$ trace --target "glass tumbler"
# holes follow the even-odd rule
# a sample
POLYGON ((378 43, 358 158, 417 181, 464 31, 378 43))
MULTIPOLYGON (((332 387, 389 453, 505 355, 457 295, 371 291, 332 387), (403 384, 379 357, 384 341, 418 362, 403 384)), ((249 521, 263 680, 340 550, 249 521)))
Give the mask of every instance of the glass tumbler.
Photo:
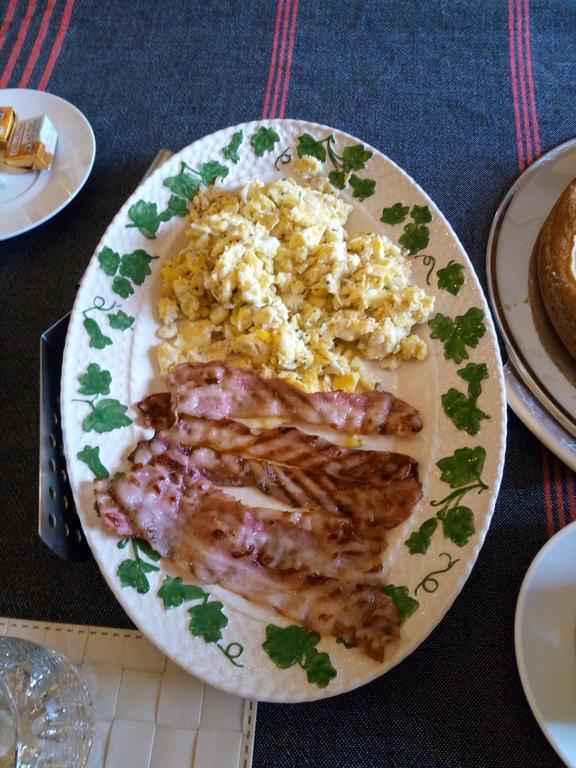
POLYGON ((93 729, 93 714, 86 686, 76 670, 64 656, 26 640, 10 637, 0 637, 0 768, 81 768, 85 765, 91 745, 93 729))

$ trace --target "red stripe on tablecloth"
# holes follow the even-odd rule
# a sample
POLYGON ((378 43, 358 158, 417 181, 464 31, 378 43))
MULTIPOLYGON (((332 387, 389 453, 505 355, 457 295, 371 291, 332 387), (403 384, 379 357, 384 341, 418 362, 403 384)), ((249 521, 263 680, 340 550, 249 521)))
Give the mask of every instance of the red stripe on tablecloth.
MULTIPOLYGON (((575 479, 574 474, 564 466, 560 467, 558 460, 554 459, 556 466, 556 484, 559 527, 563 527, 567 522, 576 520, 576 506, 574 485, 575 479), (566 489, 567 501, 567 510, 564 498, 564 485, 566 489), (560 470, 565 478, 560 480, 560 470)), ((539 155, 541 151, 540 137, 533 78, 530 33, 530 5, 529 0, 523 0, 523 10, 524 38, 526 65, 532 134, 534 144, 535 156, 539 155)))
POLYGON ((288 30, 290 14, 291 0, 286 0, 286 6, 283 19, 282 30, 282 36, 279 57, 279 63, 274 90, 274 96, 269 116, 271 118, 277 117, 278 99, 280 90, 280 86, 282 81, 284 68, 284 60, 286 51, 286 47, 288 35, 288 30))
POLYGON ((284 79, 282 96, 279 114, 280 119, 285 117, 285 109, 288 95, 292 62, 298 11, 298 4, 299 0, 294 0, 292 15, 286 69, 286 73, 284 79))
POLYGON ((56 0, 49 0, 43 15, 37 37, 35 41, 27 63, 18 86, 20 88, 25 88, 27 87, 34 70, 49 28, 51 18, 56 4, 56 0))
POLYGON ((21 23, 17 38, 14 44, 4 71, 0 80, 0 88, 6 88, 8 85, 27 36, 29 27, 35 11, 37 0, 29 0, 29 2, 24 17, 21 23))
POLYGON ((283 0, 278 0, 273 42, 272 52, 267 85, 262 115, 262 119, 266 119, 275 75, 278 44, 280 25, 282 16, 283 0))
POLYGON ((523 25, 521 0, 516 0, 516 38, 518 59, 521 102, 527 164, 530 165, 534 158, 531 136, 530 123, 530 118, 527 97, 527 90, 525 66, 522 30, 523 25))
MULTIPOLYGON (((529 0, 508 0, 510 62, 519 169, 522 173, 526 165, 526 158, 530 164, 541 152, 540 139, 532 67, 532 61, 530 35, 530 15, 529 0), (520 84, 520 99, 518 92, 518 80, 520 84)), ((555 529, 555 509, 560 528, 566 524, 566 511, 564 497, 564 487, 559 461, 542 446, 542 471, 544 490, 544 502, 548 536, 554 535, 555 529), (553 461, 554 483, 552 485, 550 462, 553 461)), ((573 479, 568 477, 566 482, 570 515, 576 514, 576 506, 574 499, 573 479)))
POLYGON ((524 4, 524 36, 526 56, 526 63, 530 104, 531 120, 535 151, 535 155, 539 156, 541 152, 541 148, 534 87, 532 67, 531 45, 530 38, 530 15, 529 0, 523 0, 524 4))
POLYGON ((50 80, 53 71, 60 54, 69 25, 74 5, 75 0, 67 0, 61 19, 59 28, 50 53, 49 57, 38 85, 38 90, 45 90, 50 80))
POLYGON ((555 532, 553 517, 553 506, 549 467, 549 457, 550 455, 546 448, 542 444, 542 463, 543 477, 544 495, 547 526, 547 533, 550 538, 555 532))
POLYGON ((565 508, 563 490, 563 485, 561 468, 561 464, 555 456, 553 459, 555 480, 556 498, 558 509, 558 514, 559 528, 564 527, 566 523, 565 508))
POLYGON ((520 109, 518 95, 516 64, 516 57, 514 35, 514 0, 508 0, 509 22, 509 51, 514 114, 516 133, 516 137, 520 171, 523 171, 525 167, 525 159, 520 116, 520 109))
POLYGON ((14 18, 15 12, 18 2, 18 0, 10 0, 9 6, 8 6, 5 18, 0 26, 0 50, 2 49, 8 33, 10 27, 14 18))

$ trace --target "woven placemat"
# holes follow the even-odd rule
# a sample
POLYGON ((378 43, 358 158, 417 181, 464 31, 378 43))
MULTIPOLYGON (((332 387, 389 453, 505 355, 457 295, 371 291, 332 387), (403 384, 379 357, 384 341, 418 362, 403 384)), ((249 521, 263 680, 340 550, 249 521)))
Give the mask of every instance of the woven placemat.
POLYGON ((86 768, 226 768, 251 768, 256 715, 256 702, 242 699, 206 685, 188 674, 168 659, 137 631, 0 618, 0 634, 24 638, 64 654, 79 670, 86 682, 92 698, 95 714, 94 740, 86 768))

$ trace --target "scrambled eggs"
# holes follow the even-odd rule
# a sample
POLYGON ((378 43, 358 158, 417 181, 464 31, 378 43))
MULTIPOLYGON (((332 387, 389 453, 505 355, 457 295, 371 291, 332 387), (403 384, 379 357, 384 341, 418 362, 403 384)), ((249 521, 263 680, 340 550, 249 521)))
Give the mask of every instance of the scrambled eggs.
MULTIPOLYGON (((257 181, 236 193, 198 194, 192 202, 187 247, 162 267, 163 295, 157 307, 162 324, 157 334, 164 340, 157 352, 162 374, 177 362, 222 359, 238 366, 251 367, 265 376, 281 376, 311 392, 341 389, 349 392, 374 388, 367 359, 391 369, 402 360, 425 358, 427 351, 424 341, 410 332, 413 325, 428 320, 435 299, 411 283, 411 263, 386 236, 371 233, 349 236, 344 227, 353 207, 342 201, 327 180, 316 177, 303 186, 289 178, 267 184, 257 181)), ((302 175, 311 175, 316 168, 301 167, 302 175)))

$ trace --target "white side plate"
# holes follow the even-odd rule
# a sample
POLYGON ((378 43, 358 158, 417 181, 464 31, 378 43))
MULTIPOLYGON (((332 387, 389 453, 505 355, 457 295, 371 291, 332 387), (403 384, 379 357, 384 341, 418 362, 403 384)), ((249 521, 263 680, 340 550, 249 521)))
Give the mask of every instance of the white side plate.
POLYGON ((26 232, 41 224, 59 212, 75 197, 86 181, 91 171, 95 156, 95 138, 89 122, 79 110, 64 99, 49 93, 25 89, 0 89, 0 106, 13 106, 19 118, 28 118, 46 114, 54 125, 58 133, 58 140, 53 164, 49 170, 39 172, 33 171, 27 172, 0 170, 0 241, 26 232))
POLYGON ((548 740, 569 768, 576 768, 576 523, 572 523, 553 537, 538 554, 525 576, 518 599, 515 622, 515 645, 518 668, 525 693, 533 713, 548 740))

